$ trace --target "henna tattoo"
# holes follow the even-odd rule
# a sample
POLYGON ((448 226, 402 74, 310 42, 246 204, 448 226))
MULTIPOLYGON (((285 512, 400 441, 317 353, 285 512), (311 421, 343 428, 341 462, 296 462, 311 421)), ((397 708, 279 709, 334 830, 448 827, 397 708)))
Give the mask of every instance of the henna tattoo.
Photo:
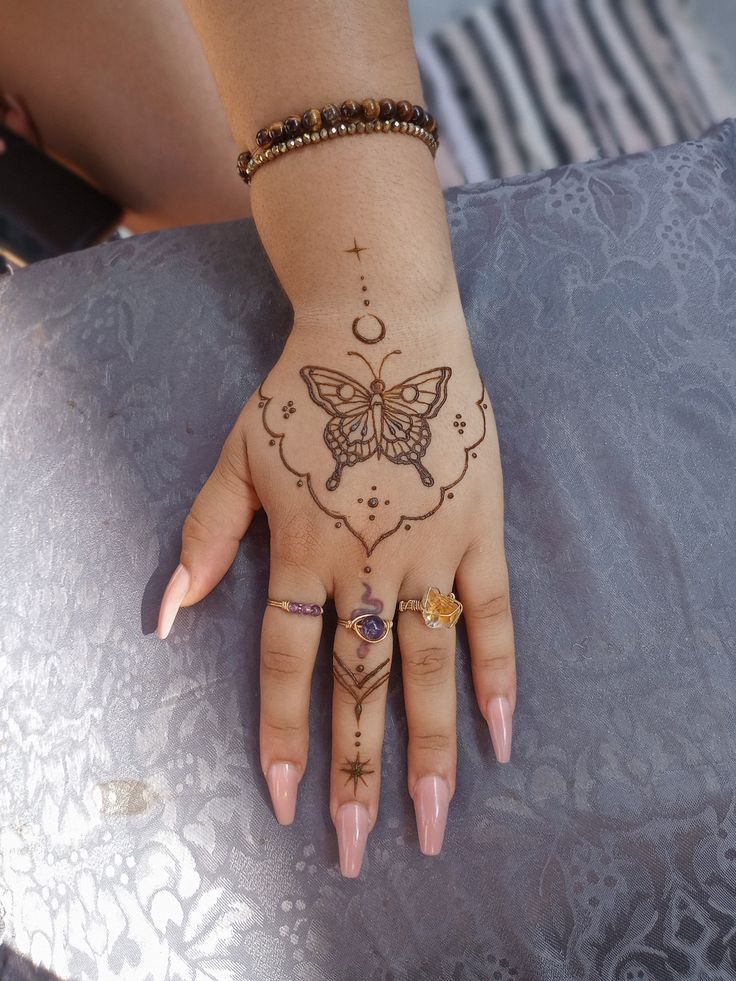
POLYGON ((352 332, 355 338, 363 343, 371 345, 376 344, 383 340, 386 335, 386 328, 382 319, 374 314, 359 314, 354 320, 352 324, 352 332), (360 322, 369 318, 374 321, 378 328, 378 333, 374 336, 368 336, 359 328, 360 322))
MULTIPOLYGON (((374 313, 361 313, 354 318, 351 329, 354 337, 362 343, 370 345, 380 343, 386 337, 386 327, 384 321, 374 313)), ((349 254, 355 254, 357 260, 361 262, 360 253, 368 248, 359 246, 354 236, 354 248, 343 250, 349 254)), ((365 280, 365 275, 360 275, 361 292, 366 294, 368 290, 365 280)), ((365 295, 363 301, 363 307, 368 308, 372 301, 365 295)))
MULTIPOLYGON (((464 459, 462 468, 458 474, 439 489, 439 496, 434 506, 422 512, 399 514, 392 525, 373 539, 356 527, 345 512, 328 506, 322 499, 309 470, 301 470, 289 463, 284 451, 285 432, 273 429, 267 418, 272 397, 265 393, 262 384, 259 390, 258 406, 261 411, 261 421, 271 447, 278 446, 279 457, 284 468, 295 477, 297 488, 306 487, 313 501, 324 514, 345 527, 364 548, 366 557, 370 556, 381 543, 401 529, 409 532, 413 526, 408 522, 419 522, 432 517, 442 506, 446 499, 451 499, 453 489, 459 485, 467 474, 471 460, 478 459, 477 449, 485 440, 487 433, 487 422, 486 413, 488 409, 485 388, 479 379, 480 395, 475 404, 480 414, 482 425, 481 433, 473 442, 464 447, 464 459)), ((372 485, 371 490, 376 491, 378 486, 372 485)))
POLYGON ((331 417, 324 430, 324 439, 335 461, 335 470, 325 483, 328 490, 337 490, 343 469, 364 462, 374 456, 385 458, 394 464, 414 466, 424 486, 434 486, 434 478, 421 461, 432 439, 427 420, 436 416, 447 397, 447 384, 452 372, 449 367, 439 367, 412 376, 388 389, 380 376, 386 360, 401 351, 392 351, 384 357, 377 373, 362 355, 352 351, 347 354, 361 358, 372 372, 373 378, 369 388, 344 373, 316 366, 305 366, 300 373, 306 384, 312 401, 326 411, 331 417))
POLYGON ((356 257, 360 262, 360 253, 367 250, 367 247, 358 246, 357 241, 354 236, 354 245, 352 249, 343 250, 348 253, 352 253, 356 255, 356 257))
POLYGON ((365 672, 362 665, 359 665, 355 672, 334 652, 333 674, 336 681, 355 700, 355 714, 356 722, 360 723, 365 698, 388 681, 390 668, 381 673, 386 666, 390 664, 390 658, 386 659, 370 672, 365 672))
MULTIPOLYGON (((383 612, 384 606, 383 601, 372 596, 372 588, 369 583, 363 582, 364 591, 361 600, 364 606, 356 608, 351 612, 350 617, 351 620, 366 614, 374 614, 379 615, 383 612)), ((363 658, 369 654, 372 646, 365 641, 361 641, 356 652, 358 657, 363 658)), ((366 566, 366 571, 370 572, 370 568, 366 566)))
POLYGON ((357 788, 359 780, 366 786, 369 786, 363 776, 372 774, 376 771, 367 768, 371 761, 370 759, 363 761, 360 758, 360 752, 358 751, 354 760, 345 759, 345 766, 339 768, 341 772, 348 774, 345 785, 347 786, 352 780, 353 784, 354 796, 357 796, 357 788))

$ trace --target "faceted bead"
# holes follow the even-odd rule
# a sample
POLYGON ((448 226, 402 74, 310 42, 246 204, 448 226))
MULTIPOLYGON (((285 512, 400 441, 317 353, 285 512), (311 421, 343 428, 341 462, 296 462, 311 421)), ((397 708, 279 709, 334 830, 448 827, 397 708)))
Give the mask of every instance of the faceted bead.
POLYGON ((360 104, 354 100, 347 100, 342 103, 341 110, 342 119, 347 122, 350 122, 357 119, 361 116, 362 112, 360 104))
POLYGON ((302 134, 302 120, 300 116, 296 115, 291 115, 286 118, 284 122, 284 134, 289 139, 293 139, 302 134))
POLYGON ((340 121, 340 111, 336 105, 332 104, 329 104, 322 107, 321 113, 324 124, 328 129, 340 121))
POLYGON ((322 611, 320 606, 315 604, 311 606, 311 615, 316 617, 320 616, 322 611))
POLYGON ((396 103, 392 100, 387 98, 380 101, 379 112, 379 118, 382 120, 391 120, 395 118, 396 112, 396 103))
POLYGON ((387 634, 387 627, 382 618, 376 615, 368 615, 361 620, 357 625, 357 629, 360 636, 367 641, 376 641, 381 639, 387 634))
POLYGON ((413 104, 407 100, 400 100, 396 105, 396 118, 400 121, 406 122, 410 120, 413 109, 413 104))
POLYGON ((319 109, 315 108, 311 108, 304 113, 302 118, 304 129, 308 132, 318 132, 322 126, 322 115, 319 109))
POLYGON ((288 611, 295 614, 301 612, 301 603, 291 602, 288 605, 288 611))
POLYGON ((374 99, 369 98, 364 100, 361 104, 364 118, 368 121, 374 120, 378 118, 380 110, 379 103, 374 99))
POLYGON ((279 143, 284 137, 284 127, 282 121, 276 121, 269 126, 269 130, 271 134, 273 144, 279 143))

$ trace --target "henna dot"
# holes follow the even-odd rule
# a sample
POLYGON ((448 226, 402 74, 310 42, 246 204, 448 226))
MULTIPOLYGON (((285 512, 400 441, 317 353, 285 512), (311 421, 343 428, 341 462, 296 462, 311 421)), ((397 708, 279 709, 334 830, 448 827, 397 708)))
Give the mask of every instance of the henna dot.
POLYGON ((363 292, 367 291, 368 287, 364 285, 363 287, 362 285, 362 290, 363 292))
POLYGON ((477 454, 478 453, 474 452, 471 454, 473 459, 477 459, 477 454))
POLYGON ((404 529, 408 531, 409 529, 410 531, 411 526, 407 524, 407 525, 404 526, 404 529))
POLYGON ((339 528, 338 529, 342 527, 342 523, 338 521, 338 522, 335 523, 335 528, 339 528))
POLYGON ((366 299, 362 302, 364 302, 364 306, 368 307, 370 304, 370 300, 366 299))
POLYGON ((354 747, 358 747, 362 744, 358 741, 356 741, 354 745, 356 746, 354 747))
POLYGON ((389 505, 390 503, 390 501, 389 500, 385 500, 384 503, 385 505, 389 505))
POLYGON ((454 427, 457 428, 459 427, 459 423, 456 421, 454 421, 453 424, 454 427))
POLYGON ((304 482, 301 479, 297 481, 297 485, 298 487, 302 487, 304 482))
POLYGON ((289 414, 294 414, 296 411, 297 410, 293 407, 292 407, 290 408, 289 409, 289 414))
POLYGON ((367 502, 369 507, 374 508, 378 506, 379 502, 377 498, 375 497, 371 497, 367 502))
POLYGON ((365 279, 365 276, 361 275, 360 277, 361 281, 365 279))
POLYGON ((260 408, 263 408, 264 404, 264 402, 260 401, 258 404, 259 409, 260 408))
POLYGON ((375 515, 371 514, 373 515, 369 515, 369 520, 371 521, 375 521, 375 515))
POLYGON ((355 733, 355 737, 359 737, 361 736, 361 732, 360 731, 356 731, 355 733))
POLYGON ((460 419, 462 418, 462 415, 459 413, 458 412, 455 416, 455 418, 459 420, 460 419))
POLYGON ((364 569, 364 571, 366 574, 370 574, 372 570, 370 566, 366 566, 364 569))
POLYGON ((488 407, 489 406, 485 403, 483 403, 483 409, 487 409, 488 407))
POLYGON ((359 673, 364 671, 364 667, 363 665, 359 665, 356 667, 356 671, 359 672, 359 673))
POLYGON ((271 439, 269 442, 270 447, 275 445, 275 440, 271 439))
POLYGON ((293 406, 293 400, 289 400, 287 403, 287 404, 289 407, 293 406))
POLYGON ((447 494, 448 499, 453 499, 454 497, 454 493, 451 492, 447 494))
POLYGON ((363 503, 364 499, 363 498, 359 498, 358 500, 357 498, 357 503, 363 503))
POLYGON ((283 416, 284 419, 287 420, 291 417, 289 415, 288 413, 284 413, 283 416))

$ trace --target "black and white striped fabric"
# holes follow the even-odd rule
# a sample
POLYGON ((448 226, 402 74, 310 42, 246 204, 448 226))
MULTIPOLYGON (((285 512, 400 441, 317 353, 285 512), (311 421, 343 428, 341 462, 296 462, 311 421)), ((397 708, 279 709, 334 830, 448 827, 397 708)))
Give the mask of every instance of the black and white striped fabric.
POLYGON ((678 0, 494 0, 447 24, 437 32, 415 42, 428 104, 439 120, 446 171, 454 172, 454 183, 482 181, 600 157, 611 157, 697 137, 710 125, 734 113, 734 105, 710 64, 705 47, 678 0))

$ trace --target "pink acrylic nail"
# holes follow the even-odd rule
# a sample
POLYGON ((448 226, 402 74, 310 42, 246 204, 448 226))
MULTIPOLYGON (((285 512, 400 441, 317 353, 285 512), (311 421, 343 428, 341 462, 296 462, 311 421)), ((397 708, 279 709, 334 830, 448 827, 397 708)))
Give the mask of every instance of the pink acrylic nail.
POLYGON ((369 828, 369 816, 365 807, 361 804, 356 802, 342 805, 337 812, 335 820, 338 842, 341 873, 344 877, 355 878, 360 874, 369 828))
POLYGON ((444 779, 436 775, 427 775, 416 781, 413 795, 420 848, 424 855, 437 855, 441 851, 447 820, 450 795, 447 783, 444 779))
POLYGON ((503 696, 496 696, 489 701, 487 708, 487 720, 497 761, 501 763, 509 762, 511 750, 512 728, 512 715, 509 700, 503 696))
POLYGON ((292 823, 295 816, 298 782, 298 773, 297 768, 294 764, 286 762, 271 763, 267 776, 267 781, 275 815, 280 825, 288 825, 292 823))
POLYGON ((157 636, 161 639, 165 639, 169 633, 182 602, 189 591, 191 580, 189 572, 183 565, 179 564, 173 574, 165 590, 160 607, 157 631, 157 636))

